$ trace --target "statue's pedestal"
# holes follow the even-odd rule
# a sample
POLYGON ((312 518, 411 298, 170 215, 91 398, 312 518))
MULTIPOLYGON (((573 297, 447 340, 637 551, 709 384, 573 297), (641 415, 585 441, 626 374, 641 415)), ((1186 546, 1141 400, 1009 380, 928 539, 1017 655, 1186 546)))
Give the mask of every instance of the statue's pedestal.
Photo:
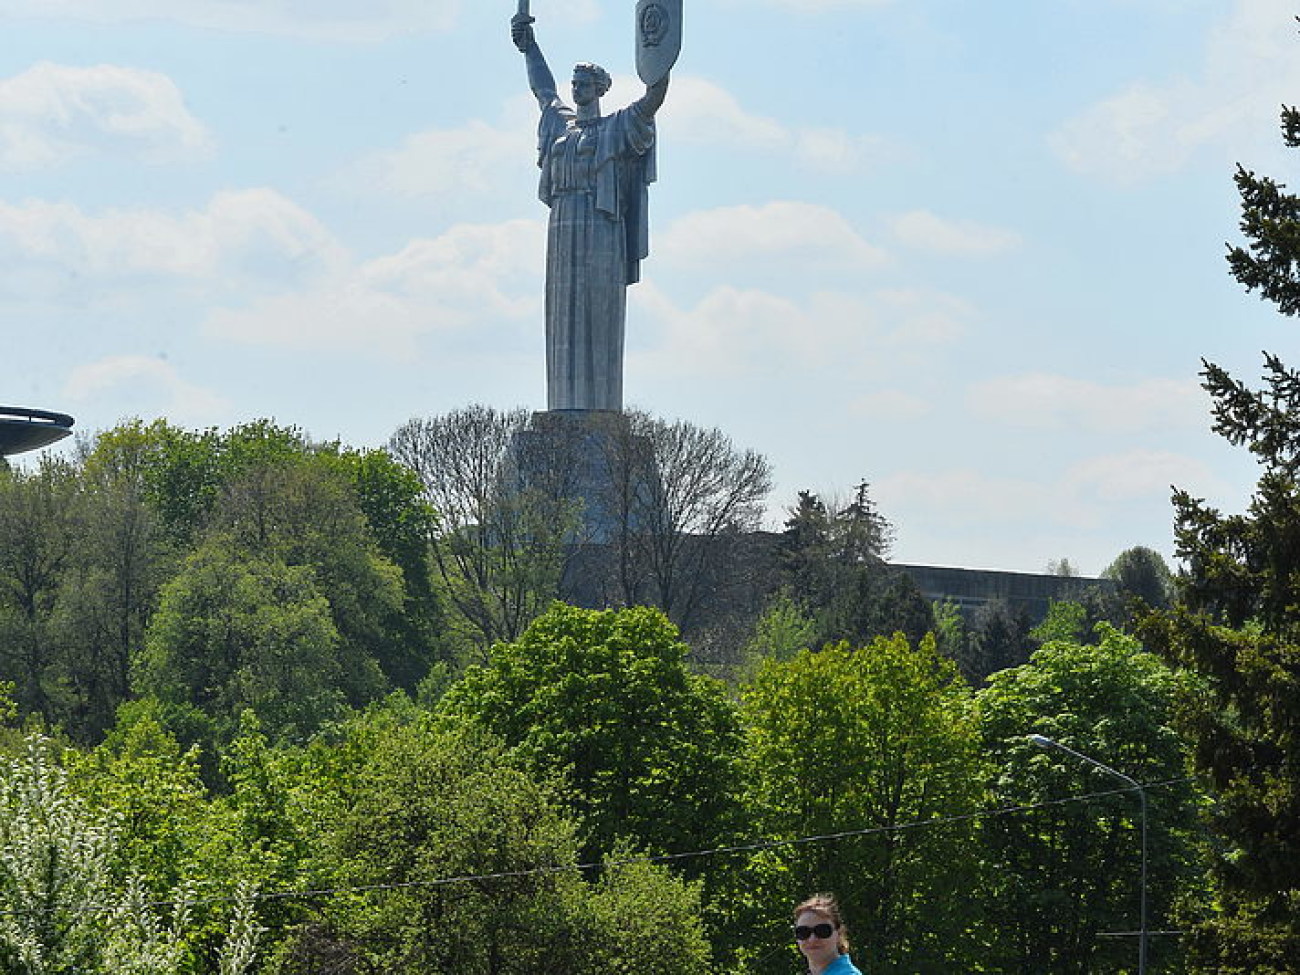
POLYGON ((626 416, 618 411, 555 410, 533 413, 529 428, 515 436, 507 462, 508 478, 515 488, 536 490, 548 497, 580 502, 580 513, 571 539, 575 545, 609 546, 641 526, 647 506, 658 494, 657 472, 648 438, 633 433, 626 416))

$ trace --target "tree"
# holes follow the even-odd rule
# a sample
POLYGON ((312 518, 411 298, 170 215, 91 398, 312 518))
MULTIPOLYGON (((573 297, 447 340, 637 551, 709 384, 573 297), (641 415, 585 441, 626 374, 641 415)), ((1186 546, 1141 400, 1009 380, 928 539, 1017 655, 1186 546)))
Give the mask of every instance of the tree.
POLYGON ((460 972, 469 975, 588 975, 615 970, 664 972, 668 975, 703 975, 707 971, 697 889, 648 864, 610 864, 598 883, 588 886, 576 868, 576 836, 552 781, 530 776, 512 759, 500 739, 470 724, 391 709, 377 709, 349 724, 343 747, 325 760, 336 767, 316 777, 322 788, 302 825, 316 835, 316 869, 323 882, 363 889, 336 894, 290 945, 287 971, 323 971, 305 964, 308 957, 366 963, 368 972, 460 972))
POLYGON ((73 503, 78 531, 60 589, 55 618, 62 659, 60 670, 69 696, 65 728, 84 742, 96 741, 112 726, 117 707, 131 695, 130 666, 143 650, 145 633, 162 585, 175 569, 177 555, 156 509, 147 501, 147 486, 138 453, 126 448, 124 435, 117 440, 117 449, 84 453, 73 503))
POLYGON ((318 462, 317 457, 298 457, 269 466, 252 466, 227 483, 212 510, 203 545, 209 547, 233 549, 233 554, 304 570, 326 603, 337 638, 338 685, 353 706, 370 700, 388 688, 379 671, 383 663, 428 649, 417 645, 404 652, 399 645, 404 594, 402 571, 380 553, 350 484, 332 464, 318 462))
MULTIPOLYGON (((1140 884, 1140 800, 1115 779, 1060 752, 1037 749, 1026 736, 1038 732, 1145 783, 1165 783, 1151 788, 1148 805, 1150 862, 1148 879, 1150 928, 1169 928, 1173 905, 1200 870, 1193 847, 1194 797, 1183 777, 1184 745, 1173 725, 1180 678, 1134 640, 1104 623, 1098 626, 1099 643, 1084 643, 1075 634, 1073 625, 1082 619, 1082 606, 1070 612, 1056 612, 1056 627, 1042 631, 1049 638, 1028 663, 993 674, 977 698, 985 749, 996 764, 991 809, 1030 806, 1026 811, 986 818, 982 834, 989 860, 985 883, 989 929, 996 934, 991 954, 996 971, 1080 973, 1123 970, 1137 951, 1132 940, 1100 937, 1101 932, 1138 930, 1140 884), (1103 793, 1090 801, 1058 802, 1064 797, 1103 793)), ((1168 942, 1158 939, 1152 946, 1153 970, 1181 971, 1168 942)))
POLYGON ((507 462, 527 424, 527 413, 522 409, 504 412, 478 404, 437 417, 410 420, 395 432, 389 442, 390 454, 413 471, 423 486, 423 497, 436 519, 432 542, 433 559, 443 595, 454 609, 464 638, 482 655, 493 642, 513 640, 559 594, 566 558, 565 540, 577 525, 574 501, 560 492, 514 483, 507 476, 507 462))
POLYGON ((737 813, 735 785, 740 732, 736 713, 719 681, 690 672, 677 629, 661 612, 647 608, 595 611, 556 604, 513 643, 494 646, 486 666, 470 669, 441 702, 445 712, 482 725, 512 745, 541 774, 566 776, 569 802, 584 831, 584 859, 594 859, 613 850, 621 837, 654 852, 684 852, 709 846, 727 834, 737 813))
POLYGON ((157 514, 168 537, 179 544, 187 544, 204 523, 208 509, 217 496, 220 480, 218 461, 220 437, 216 430, 192 432, 173 426, 163 419, 147 425, 136 419, 99 433, 82 455, 83 466, 95 477, 125 477, 139 483, 142 494, 157 514))
POLYGON ((66 759, 71 789, 90 808, 101 810, 116 821, 113 866, 119 875, 136 874, 156 897, 201 879, 195 871, 201 848, 221 830, 215 829, 207 789, 200 776, 199 748, 184 749, 162 726, 157 703, 147 700, 124 705, 118 724, 101 744, 87 753, 71 753, 66 759))
MULTIPOLYGON (((1300 219, 1300 196, 1286 192, 1286 185, 1264 176, 1259 176, 1239 165, 1234 178, 1243 204, 1240 229, 1249 242, 1247 247, 1229 245, 1228 257, 1231 273, 1249 291, 1258 291, 1261 298, 1273 303, 1282 314, 1293 316, 1300 314, 1300 246, 1295 235, 1295 228, 1300 219)), ((1280 113, 1284 144, 1289 148, 1300 148, 1300 109, 1285 105, 1280 113)), ((1277 447, 1269 447, 1270 453, 1275 455, 1277 447)))
POLYGON ((273 735, 291 738, 309 734, 338 714, 346 698, 337 651, 340 641, 326 600, 319 591, 309 568, 289 566, 274 558, 249 556, 235 546, 212 541, 187 558, 179 574, 164 587, 138 670, 138 688, 180 711, 197 710, 217 740, 230 740, 242 709, 249 708, 259 715, 273 735))
MULTIPOLYGON (((439 617, 430 585, 427 549, 432 520, 414 476, 382 451, 351 451, 336 443, 314 444, 299 430, 260 420, 221 431, 188 432, 160 422, 145 426, 136 421, 104 432, 84 454, 83 465, 90 499, 97 502, 120 491, 131 504, 110 506, 111 523, 122 523, 99 547, 112 555, 107 581, 120 590, 135 577, 124 577, 128 525, 136 527, 137 578, 155 565, 137 553, 162 536, 173 544, 172 562, 218 535, 252 553, 311 568, 328 602, 342 641, 343 661, 371 659, 403 687, 414 688, 435 658, 439 617)), ((151 608, 161 581, 154 572, 153 587, 133 584, 130 593, 151 608)))
MULTIPOLYGON (((50 739, 31 737, 22 755, 0 765, 0 904, 0 968, 15 975, 168 975, 197 972, 190 964, 194 930, 191 924, 192 895, 182 887, 168 891, 162 905, 136 874, 116 871, 118 837, 109 814, 91 807, 73 792, 50 739)), ((236 898, 224 944, 219 944, 214 960, 222 974, 243 975, 255 960, 258 930, 252 906, 253 891, 244 888, 236 898)))
POLYGON ((718 602, 743 576, 735 560, 743 537, 757 528, 766 496, 771 490, 771 465, 755 451, 737 449, 729 437, 717 428, 702 428, 684 421, 668 422, 641 412, 631 412, 610 461, 613 485, 627 487, 612 504, 620 523, 616 539, 623 584, 622 598, 626 604, 648 603, 657 606, 682 628, 691 625, 706 604, 718 602))
POLYGON ((436 524, 436 513, 424 499, 423 486, 415 473, 382 450, 341 450, 320 455, 326 464, 339 467, 350 481, 367 524, 380 553, 401 570, 405 596, 401 610, 386 624, 384 641, 374 652, 387 677, 397 686, 411 691, 425 677, 436 657, 445 657, 448 648, 443 644, 444 614, 433 586, 432 542, 436 524))
POLYGON ((778 545, 777 556, 785 586, 804 612, 816 621, 816 644, 844 641, 857 645, 868 643, 876 637, 901 632, 917 642, 932 628, 932 611, 910 576, 885 562, 894 534, 893 526, 879 513, 869 495, 869 484, 859 483, 850 503, 828 506, 819 496, 802 490, 787 520, 778 545))
POLYGON ((746 649, 746 664, 752 671, 763 659, 790 660, 797 652, 814 647, 816 641, 816 624, 794 601, 786 590, 780 590, 770 599, 762 614, 755 623, 751 639, 746 649))
POLYGON ((15 680, 17 703, 24 712, 38 714, 50 723, 62 716, 65 703, 58 672, 59 647, 54 614, 76 536, 75 475, 67 464, 46 461, 34 473, 0 472, 0 662, 4 676, 15 680))
POLYGON ((1264 465, 1247 513, 1227 516, 1183 491, 1174 492, 1176 552, 1187 567, 1174 608, 1144 618, 1141 631, 1170 661, 1199 675, 1203 681, 1186 702, 1184 730, 1192 742, 1193 764, 1214 798, 1208 817, 1217 853, 1213 867, 1217 912, 1197 925, 1189 942, 1195 971, 1291 973, 1300 954, 1300 738, 1300 700, 1294 692, 1300 673, 1300 490, 1296 480, 1300 426, 1288 412, 1300 408, 1300 378, 1269 356, 1265 391, 1252 392, 1212 365, 1205 368, 1205 384, 1214 400, 1215 429, 1234 443, 1247 445, 1264 465))
POLYGON ((971 682, 980 683, 991 674, 1003 669, 1016 666, 1028 660, 1032 647, 1030 619, 1023 607, 1014 607, 1005 599, 997 598, 980 605, 974 614, 966 634, 966 647, 961 660, 962 671, 971 682))
POLYGON ((756 856, 736 897, 742 919, 747 908, 757 914, 746 960, 760 971, 787 971, 791 957, 775 958, 771 948, 789 940, 770 904, 789 902, 793 892, 834 889, 875 972, 969 971, 974 923, 968 892, 977 886, 974 826, 969 818, 980 806, 984 776, 972 696, 951 662, 937 655, 932 637, 915 646, 898 634, 856 649, 844 644, 801 653, 789 661, 764 660, 755 681, 742 692, 748 737, 746 779, 753 784, 749 802, 760 835, 778 845, 756 856))
MULTIPOLYGON (((1205 363, 1201 378, 1212 401, 1213 429, 1234 445, 1248 449, 1262 469, 1246 513, 1226 515, 1182 490, 1174 493, 1176 554, 1185 567, 1175 607, 1146 618, 1142 630, 1151 644, 1170 660, 1201 677, 1200 687, 1186 700, 1184 729, 1192 743, 1193 765, 1214 798, 1207 817, 1214 839, 1214 912, 1194 927, 1188 942, 1193 971, 1272 973, 1295 972, 1300 954, 1300 734, 1300 696, 1295 692, 1300 673, 1300 375, 1266 353, 1263 389, 1251 389, 1214 364, 1205 363)), ((1240 228, 1248 243, 1228 248, 1231 273, 1245 287, 1290 316, 1300 315, 1300 199, 1282 184, 1239 167, 1235 177, 1242 204, 1240 228)), ((1300 110, 1284 106, 1281 116, 1284 143, 1300 149, 1300 110)))
POLYGON ((1131 599, 1136 598, 1152 609, 1163 609, 1169 606, 1174 594, 1174 577, 1163 557, 1155 550, 1142 546, 1135 546, 1124 551, 1103 571, 1102 578, 1114 581, 1124 595, 1131 599))
POLYGON ((1046 573, 1050 575, 1068 578, 1073 578, 1079 576, 1078 572, 1068 558, 1062 558, 1059 560, 1050 560, 1046 567, 1046 573))

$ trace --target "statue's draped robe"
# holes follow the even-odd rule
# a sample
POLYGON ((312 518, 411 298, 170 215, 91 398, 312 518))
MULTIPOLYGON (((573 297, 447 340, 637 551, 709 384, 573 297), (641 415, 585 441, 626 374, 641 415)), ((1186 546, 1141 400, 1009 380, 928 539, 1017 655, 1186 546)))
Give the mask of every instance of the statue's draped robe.
POLYGON ((648 254, 647 187, 655 178, 653 149, 655 137, 653 117, 639 102, 610 115, 579 124, 574 111, 557 98, 542 113, 539 130, 540 199, 550 207, 546 280, 546 343, 548 406, 549 410, 621 410, 626 297, 626 286, 639 280, 639 262, 648 254))

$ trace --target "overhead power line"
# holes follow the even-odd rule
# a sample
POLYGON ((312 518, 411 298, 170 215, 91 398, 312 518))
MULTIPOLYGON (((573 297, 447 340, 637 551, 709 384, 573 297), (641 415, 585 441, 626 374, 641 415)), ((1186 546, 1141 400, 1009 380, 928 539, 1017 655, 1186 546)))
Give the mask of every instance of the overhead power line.
MULTIPOLYGON (((578 864, 554 864, 475 874, 465 874, 422 880, 257 892, 243 898, 258 901, 314 900, 337 895, 409 890, 545 876, 563 873, 585 873, 638 864, 668 864, 688 860, 747 853, 958 824, 989 818, 1027 813, 1053 807, 1096 800, 1133 791, 1131 786, 956 815, 935 817, 903 823, 843 830, 785 839, 761 840, 677 853, 636 855, 578 864)), ((232 894, 187 899, 182 902, 190 907, 236 902, 242 898, 232 894)), ((118 908, 104 905, 91 905, 65 911, 71 914, 110 913, 118 908)), ((1193 781, 1189 776, 1142 784, 1145 789, 1157 789, 1193 781)), ((149 902, 151 908, 174 908, 183 901, 175 899, 149 902)), ((6 910, 0 916, 30 915, 37 912, 6 910)))

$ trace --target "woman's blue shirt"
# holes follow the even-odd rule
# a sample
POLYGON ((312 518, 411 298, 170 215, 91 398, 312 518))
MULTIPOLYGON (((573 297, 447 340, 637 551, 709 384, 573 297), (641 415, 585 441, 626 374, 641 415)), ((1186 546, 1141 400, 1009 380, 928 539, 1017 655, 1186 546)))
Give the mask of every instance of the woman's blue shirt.
POLYGON ((850 956, 846 955, 840 955, 837 959, 824 969, 822 975, 863 975, 860 971, 852 962, 850 956))

